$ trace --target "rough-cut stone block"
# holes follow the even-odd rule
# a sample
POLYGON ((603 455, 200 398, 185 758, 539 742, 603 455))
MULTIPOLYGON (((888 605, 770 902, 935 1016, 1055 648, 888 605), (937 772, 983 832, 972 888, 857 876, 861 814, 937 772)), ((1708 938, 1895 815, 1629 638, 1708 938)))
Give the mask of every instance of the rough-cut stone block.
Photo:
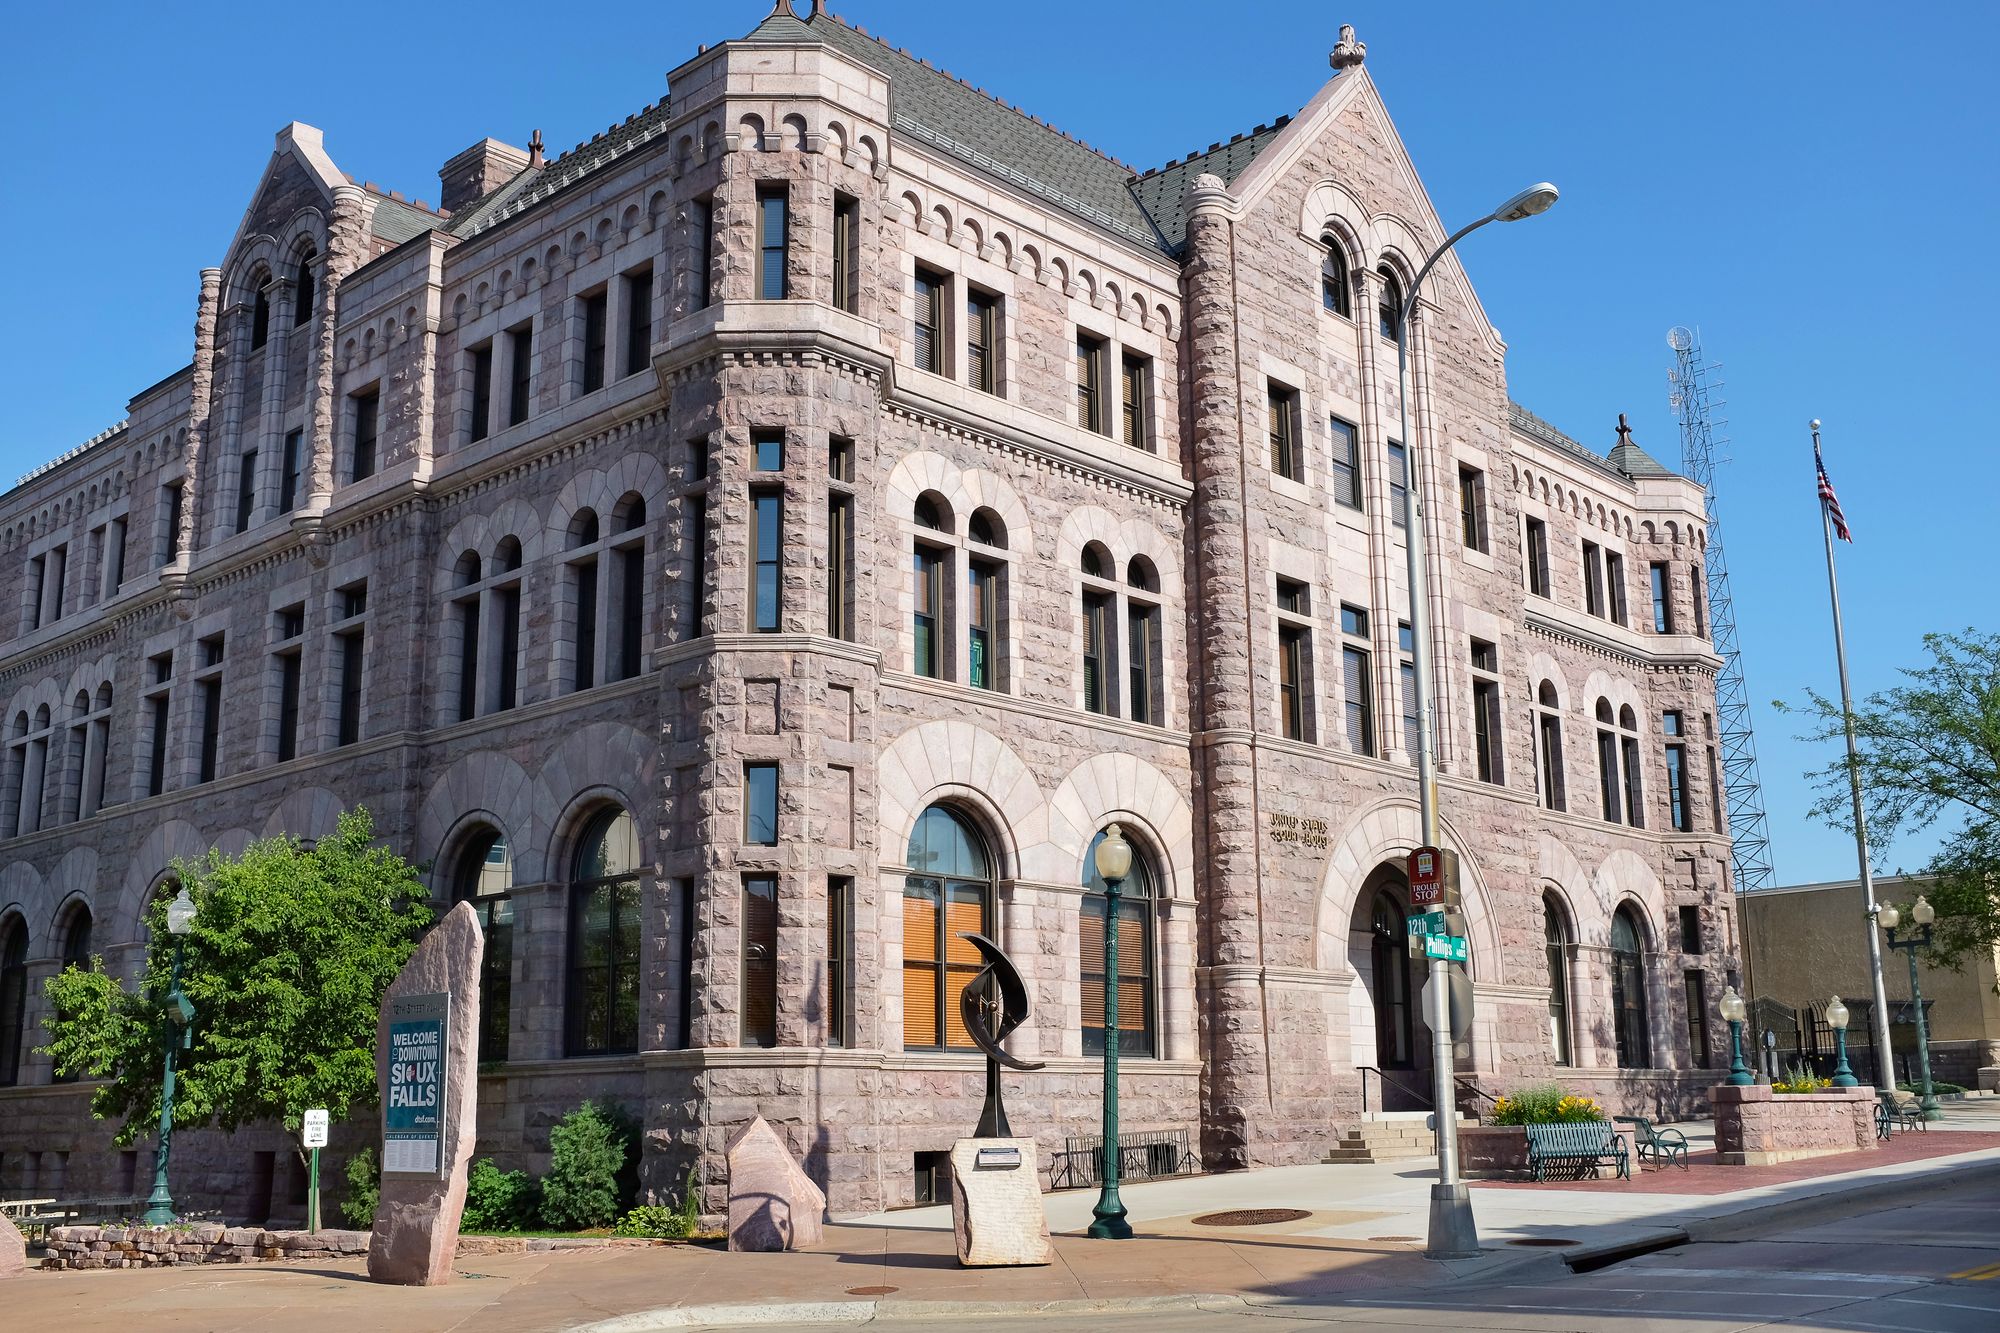
POLYGON ((959 1262, 966 1267, 1046 1265, 1052 1260, 1049 1232, 1040 1189, 1035 1140, 1015 1138, 967 1138, 956 1141, 951 1152, 953 1222, 959 1262), (981 1149, 1018 1153, 1017 1165, 980 1167, 981 1149))
POLYGON ((758 1115, 730 1143, 726 1153, 729 1171, 729 1248, 733 1251, 773 1251, 809 1248, 821 1243, 825 1194, 803 1171, 777 1132, 758 1115))
POLYGON ((483 955, 483 936, 471 903, 461 902, 432 929, 388 990, 377 1032, 377 1076, 385 1118, 387 1105, 389 1000, 400 996, 449 993, 441 1153, 444 1172, 440 1177, 384 1173, 369 1247, 368 1274, 375 1281, 407 1285, 435 1285, 448 1279, 455 1255, 476 1129, 480 967, 483 955))
POLYGON ((7 1217, 0 1216, 0 1278, 5 1278, 25 1270, 27 1266, 25 1242, 20 1232, 7 1217))
POLYGON ((1810 1094, 1777 1094, 1767 1085, 1738 1086, 1718 1085, 1709 1090, 1714 1110, 1717 1159, 1723 1165, 1769 1165, 1798 1159, 1877 1148, 1874 1119, 1877 1096, 1875 1089, 1865 1085, 1849 1089, 1830 1089, 1810 1094))

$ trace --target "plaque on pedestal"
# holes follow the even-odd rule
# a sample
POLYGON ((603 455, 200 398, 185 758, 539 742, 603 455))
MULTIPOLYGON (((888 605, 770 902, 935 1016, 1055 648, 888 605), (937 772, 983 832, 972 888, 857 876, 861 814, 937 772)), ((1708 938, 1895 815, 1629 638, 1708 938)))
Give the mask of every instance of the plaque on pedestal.
POLYGON ((1052 1261, 1048 1227, 1041 1194, 1035 1143, 1033 1139, 969 1138, 956 1141, 951 1153, 953 1219, 959 1262, 966 1267, 1046 1265, 1052 1261))

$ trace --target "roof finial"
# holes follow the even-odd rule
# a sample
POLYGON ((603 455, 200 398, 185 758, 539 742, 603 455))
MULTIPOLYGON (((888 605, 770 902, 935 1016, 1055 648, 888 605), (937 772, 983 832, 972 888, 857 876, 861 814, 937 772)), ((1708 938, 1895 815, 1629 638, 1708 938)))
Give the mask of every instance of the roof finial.
POLYGON ((1626 413, 1619 413, 1617 432, 1619 443, 1628 446, 1632 444, 1631 436, 1632 432, 1627 422, 1626 413))
POLYGON ((543 164, 544 143, 541 130, 537 128, 532 131, 529 141, 529 156, 527 164, 529 168, 540 168, 543 164))
POLYGON ((1339 31, 1339 39, 1330 56, 1330 64, 1336 72, 1359 66, 1365 61, 1366 44, 1355 40, 1355 30, 1352 24, 1341 24, 1339 31))

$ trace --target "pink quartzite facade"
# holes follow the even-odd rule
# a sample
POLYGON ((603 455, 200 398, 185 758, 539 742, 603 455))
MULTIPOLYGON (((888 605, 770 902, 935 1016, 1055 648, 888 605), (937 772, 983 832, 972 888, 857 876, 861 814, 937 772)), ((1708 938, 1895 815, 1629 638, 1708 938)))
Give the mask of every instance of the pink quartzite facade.
MULTIPOLYGON (((485 141, 445 165, 445 213, 345 177, 309 126, 288 125, 197 302, 192 365, 132 398, 128 420, 0 497, 1 650, 0 1041, 0 1194, 145 1194, 150 1151, 121 1155, 38 1054, 42 981, 72 958, 135 969, 142 911, 176 857, 282 830, 310 837, 362 802, 387 840, 432 867, 438 902, 471 897, 487 929, 478 1155, 538 1169, 555 1119, 588 1095, 619 1100, 645 1125, 644 1186, 663 1197, 693 1168, 718 1210, 725 1144, 762 1114, 842 1215, 922 1198, 979 1115, 983 1065, 956 1024, 965 929, 985 929, 1020 963, 1035 1012, 1010 1045, 1044 1069, 1008 1078, 1011 1121, 1050 1158, 1098 1117, 1103 909, 1085 883, 1092 838, 1115 819, 1137 846, 1121 998, 1125 1127, 1182 1131, 1209 1167, 1315 1160, 1352 1119, 1428 1081, 1398 866, 1416 839, 1395 350, 1377 306, 1445 236, 1355 46, 1298 115, 1140 174, 814 7, 778 13, 670 71, 672 97, 559 157, 485 141)), ((1714 651, 1704 637, 1701 494, 1623 438, 1600 455, 1508 401, 1503 345, 1455 260, 1434 270, 1412 329, 1411 480, 1427 508, 1445 840, 1461 855, 1478 1017, 1462 1073, 1491 1093, 1554 1075, 1622 1111, 1693 1103, 1727 1055, 1714 1009, 1737 953, 1712 752, 1714 651)), ((254 1220, 301 1211, 285 1139, 178 1136, 176 1198, 254 1220)))

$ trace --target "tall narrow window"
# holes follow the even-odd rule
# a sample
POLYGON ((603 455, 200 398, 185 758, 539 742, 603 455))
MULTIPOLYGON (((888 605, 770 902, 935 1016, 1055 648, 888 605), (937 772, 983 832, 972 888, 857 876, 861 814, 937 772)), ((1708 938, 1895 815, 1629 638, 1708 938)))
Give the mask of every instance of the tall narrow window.
POLYGON ((301 478, 303 443, 303 430, 293 430, 286 434, 283 441, 279 504, 279 513, 291 513, 297 506, 299 485, 301 478))
POLYGON ((1083 682, 1084 706, 1087 711, 1108 715, 1115 713, 1110 687, 1113 598, 1110 594, 1085 590, 1082 601, 1084 625, 1083 646, 1083 682))
POLYGON ((1151 365, 1146 357, 1126 352, 1121 359, 1121 439, 1127 446, 1151 451, 1153 447, 1148 426, 1148 405, 1150 397, 1151 365))
POLYGON ((1497 784, 1504 784, 1504 749, 1502 728, 1498 654, 1495 644, 1474 638, 1471 642, 1473 724, 1476 771, 1480 781, 1497 784))
POLYGON ((1544 809, 1566 810, 1566 784, 1564 764, 1560 703, 1553 684, 1545 680, 1539 685, 1537 695, 1537 757, 1540 769, 1538 794, 1544 809))
POLYGON ((853 879, 846 876, 829 876, 827 883, 825 1005, 825 1043, 832 1047, 844 1047, 850 1043, 849 1024, 852 985, 851 966, 852 949, 851 934, 853 879))
MULTIPOLYGON (((643 667, 645 570, 645 550, 642 537, 615 548, 610 557, 616 567, 618 583, 618 637, 614 664, 617 680, 632 679, 640 674, 643 667)), ((628 531, 637 533, 644 521, 644 508, 635 501, 636 511, 625 515, 628 531)))
POLYGON ((573 559, 569 565, 574 595, 574 647, 571 686, 573 690, 590 689, 597 684, 597 629, 600 585, 598 560, 595 548, 601 537, 601 527, 594 511, 586 510, 573 518, 570 537, 571 549, 589 548, 587 552, 573 559))
POLYGON ((1341 611, 1343 672, 1342 677, 1344 719, 1348 748, 1354 753, 1372 756, 1376 751, 1373 709, 1368 617, 1366 610, 1343 604, 1341 611))
POLYGON ((912 596, 912 671, 919 676, 937 678, 942 676, 942 647, 940 635, 944 619, 944 596, 943 583, 945 563, 944 554, 935 548, 919 543, 913 547, 911 592, 912 596))
POLYGON ((833 217, 833 301, 836 308, 852 314, 857 313, 860 276, 860 206, 857 198, 836 192, 833 217))
POLYGON ((1462 466, 1459 470, 1459 486, 1463 545, 1468 549, 1486 553, 1489 549, 1488 522, 1486 511, 1486 493, 1484 473, 1477 469, 1462 466))
POLYGON ((243 452, 238 461, 238 485, 236 501, 235 532, 239 534, 248 530, 254 515, 257 495, 257 471, 258 451, 253 449, 243 452))
POLYGON ((1542 519, 1530 517, 1525 520, 1525 562, 1528 592, 1546 599, 1550 595, 1546 526, 1542 519))
POLYGON ((479 979, 480 1007, 478 1059, 481 1063, 505 1061, 509 1054, 514 916, 510 897, 513 886, 511 856, 504 836, 488 827, 473 834, 461 852, 452 886, 454 901, 472 902, 485 940, 479 979))
POLYGON ((777 1044, 778 881, 775 875, 757 874, 743 877, 741 1004, 740 1044, 746 1047, 774 1048, 777 1044))
POLYGON ((1399 670, 1399 681, 1401 689, 1404 754, 1412 764, 1416 762, 1421 743, 1421 726, 1417 695, 1414 657, 1414 638, 1410 625, 1400 622, 1398 626, 1399 670))
POLYGON ((1354 425, 1337 417, 1330 417, 1331 477, 1334 498, 1338 504, 1357 511, 1364 509, 1361 474, 1359 465, 1358 432, 1354 425))
POLYGON ((268 341, 271 309, 268 295, 264 288, 267 279, 260 274, 257 280, 258 286, 253 299, 250 346, 253 351, 264 347, 268 341))
POLYGON ((196 677, 198 710, 199 740, 197 781, 212 782, 218 775, 219 750, 222 719, 222 669, 226 642, 221 634, 201 640, 199 645, 201 666, 196 677))
POLYGON ((1643 789, 1636 713, 1626 704, 1619 711, 1620 749, 1624 774, 1626 819, 1632 827, 1641 828, 1645 826, 1643 789))
POLYGON ((609 292, 601 291, 581 298, 581 309, 583 325, 581 391, 587 393, 602 388, 605 382, 605 360, 607 353, 609 310, 609 292))
POLYGON ((1386 887, 1375 895, 1371 911, 1370 971, 1375 1009, 1376 1056, 1383 1068, 1412 1069, 1417 1051, 1411 1000, 1407 918, 1398 894, 1386 887))
POLYGON ((508 408, 508 426, 516 425, 526 421, 530 413, 534 350, 532 326, 523 326, 512 331, 507 335, 511 341, 511 361, 508 408))
MULTIPOLYGON (((1127 607, 1127 701, 1132 720, 1153 725, 1164 725, 1164 702, 1160 679, 1161 661, 1161 608, 1128 596, 1127 607)), ((1149 591, 1157 591, 1155 582, 1140 583, 1135 579, 1134 584, 1149 591)))
POLYGON ((1692 832, 1691 804, 1688 798, 1683 713, 1669 709, 1662 715, 1662 733, 1666 741, 1665 748, 1666 782, 1671 827, 1682 832, 1692 832))
POLYGON ((315 311, 317 300, 313 262, 317 255, 309 252, 298 259, 295 271, 294 327, 304 327, 308 325, 315 311))
POLYGON ((758 300, 783 300, 788 298, 787 249, 788 245, 787 193, 784 185, 758 187, 757 198, 759 221, 759 245, 757 255, 757 282, 758 300))
POLYGON ((690 223, 693 241, 693 266, 692 283, 695 308, 705 308, 713 303, 714 233, 714 208, 712 195, 693 201, 690 206, 690 223))
POLYGON ((706 634, 706 576, 708 536, 707 531, 707 496, 705 492, 694 492, 685 497, 686 515, 686 538, 689 549, 689 577, 685 580, 688 600, 687 621, 695 637, 706 634))
MULTIPOLYGON (((459 625, 460 654, 458 696, 458 716, 460 721, 469 720, 477 715, 479 707, 480 651, 482 640, 481 595, 475 590, 455 603, 459 625)), ((470 568, 461 562, 461 576, 474 583, 478 581, 480 574, 477 554, 468 553, 470 568)))
POLYGON ((1095 869, 1095 854, 1106 833, 1096 833, 1083 859, 1082 882, 1085 890, 1078 913, 1079 972, 1083 1050, 1086 1055, 1101 1055, 1105 1048, 1107 995, 1105 964, 1107 926, 1116 930, 1119 949, 1117 1048, 1121 1056, 1149 1058, 1155 1054, 1154 938, 1155 886, 1153 870, 1141 849, 1134 847, 1130 871, 1122 883, 1116 921, 1111 923, 1106 885, 1095 869))
POLYGON ((380 399, 378 389, 352 396, 353 432, 351 454, 351 480, 360 481, 372 476, 377 469, 380 399))
POLYGON ((1103 400, 1103 390, 1108 343, 1103 339, 1079 332, 1076 342, 1076 361, 1077 425, 1084 430, 1109 435, 1109 424, 1103 400))
POLYGON ((106 550, 106 564, 103 587, 103 597, 108 600, 117 593, 125 577, 129 522, 128 517, 121 516, 110 519, 106 550))
POLYGON ((775 763, 746 763, 744 770, 744 809, 743 840, 747 845, 774 846, 778 844, 779 766, 775 763))
POLYGON ((1613 823, 1622 822, 1622 785, 1619 773, 1619 754, 1618 739, 1613 727, 1613 719, 1608 701, 1600 698, 1596 709, 1599 726, 1597 736, 1602 814, 1603 820, 1613 823))
POLYGON ((642 866, 636 826, 629 812, 614 807, 593 818, 580 839, 571 879, 568 942, 568 990, 565 1007, 565 1048, 571 1056, 621 1053, 638 1049, 638 1028, 642 866))
POLYGON ((1585 597, 1585 609, 1588 614, 1603 617, 1606 613, 1601 550, 1594 542, 1584 541, 1582 545, 1582 568, 1585 597))
POLYGON ((1699 907, 1694 905, 1680 905, 1677 910, 1677 921, 1679 932, 1679 948, 1682 953, 1697 955, 1704 953, 1699 907))
POLYGON ((1670 566, 1663 562, 1655 562, 1650 565, 1650 584, 1653 609, 1654 632, 1661 634, 1674 633, 1670 587, 1670 566))
POLYGON ((1337 239, 1330 235, 1321 239, 1328 250, 1322 262, 1321 289, 1323 308, 1329 312, 1344 316, 1350 316, 1350 298, 1348 269, 1344 249, 1337 239))
POLYGON ((1390 493, 1390 516, 1394 527, 1407 529, 1410 518, 1410 474, 1408 454, 1405 446, 1395 441, 1389 441, 1387 447, 1390 493))
POLYGON ((169 764, 171 684, 173 673, 173 654, 169 652, 151 658, 149 662, 152 689, 146 698, 149 715, 149 757, 146 796, 158 796, 165 791, 169 764))
POLYGON ((366 584, 349 585, 338 593, 340 620, 334 634, 337 666, 336 745, 358 743, 363 733, 363 701, 364 697, 366 584))
POLYGON ((1606 550, 1605 554, 1606 580, 1610 619, 1617 624, 1623 626, 1628 624, 1628 606, 1623 556, 1619 552, 1606 550))
POLYGON ((782 527, 782 496, 776 491, 753 492, 751 545, 753 557, 751 627, 756 632, 776 632, 781 628, 780 605, 781 596, 780 585, 782 527))
MULTIPOLYGON (((1712 829, 1719 834, 1728 835, 1729 827, 1724 815, 1724 783, 1719 765, 1717 747, 1711 743, 1706 747, 1708 784, 1711 810, 1712 829)), ((1706 734, 1713 738, 1713 727, 1708 715, 1704 715, 1706 734)))
POLYGON ((1690 566, 1689 573, 1694 634, 1700 637, 1707 638, 1707 629, 1703 571, 1698 563, 1690 566))
POLYGON ((936 374, 946 374, 943 341, 943 301, 948 279, 943 275, 918 265, 914 274, 913 331, 913 353, 916 368, 936 374))
POLYGON ((993 294, 974 290, 968 292, 966 314, 967 382, 970 387, 989 394, 998 394, 998 320, 999 298, 993 294))
POLYGON ((161 552, 160 564, 168 564, 178 559, 182 549, 181 527, 184 516, 185 488, 185 479, 177 479, 163 487, 165 502, 164 508, 162 540, 159 544, 161 552))
POLYGON ((844 491, 830 491, 827 537, 827 635, 837 639, 853 638, 852 613, 853 578, 854 496, 844 491))
POLYGON ((298 605, 280 611, 277 616, 277 648, 275 654, 279 689, 276 746, 276 758, 280 763, 297 757, 304 625, 304 606, 298 605))
POLYGON ((1549 993, 1547 1023, 1550 1052, 1553 1064, 1564 1066, 1572 1064, 1569 989, 1569 938, 1564 918, 1553 900, 1544 897, 1545 952, 1549 993))
POLYGON ((1651 1064, 1648 1009, 1640 932, 1629 907, 1620 907, 1614 914, 1610 935, 1612 984, 1612 1004, 1617 1062, 1620 1068, 1648 1068, 1651 1064))
POLYGON ((1309 713, 1307 692, 1310 673, 1310 628, 1299 624, 1281 623, 1279 627, 1279 682, 1281 726, 1286 739, 1309 741, 1309 713))
POLYGON ((1296 392, 1273 383, 1267 383, 1267 424, 1271 472, 1293 481, 1303 481, 1304 475, 1302 452, 1298 446, 1297 417, 1297 397, 1296 392))
POLYGON ((985 844, 966 822, 946 807, 933 805, 920 814, 908 843, 903 903, 903 1044, 906 1049, 976 1049, 961 1017, 960 995, 984 965, 978 951, 960 937, 965 932, 989 933, 993 875, 985 844))
POLYGON ((20 1056, 26 1047, 27 975, 27 926, 19 914, 0 919, 0 1086, 16 1086, 19 1081, 20 1056))
POLYGON ((1696 1069, 1708 1067, 1710 1060, 1708 1033, 1705 973, 1691 969, 1684 972, 1684 982, 1686 1013, 1688 1028, 1690 1061, 1696 1069))
POLYGON ((1380 294, 1378 304, 1378 321, 1380 337, 1392 343, 1399 343, 1402 337, 1401 322, 1402 318, 1403 292, 1398 278, 1385 266, 1380 272, 1380 294))
POLYGON ((518 703, 519 632, 520 626, 520 584, 498 586, 491 593, 498 637, 493 665, 495 669, 495 707, 500 710, 515 708, 518 703))
POLYGON ((628 376, 639 373, 651 367, 654 279, 652 267, 646 267, 625 275, 625 314, 623 375, 628 376))
POLYGON ((992 689, 997 686, 998 611, 1000 576, 999 567, 989 561, 969 560, 967 583, 968 608, 967 683, 975 687, 992 689))
POLYGON ((469 438, 473 443, 487 438, 490 433, 490 419, 493 366, 493 348, 490 342, 472 350, 470 354, 470 418, 469 438))

